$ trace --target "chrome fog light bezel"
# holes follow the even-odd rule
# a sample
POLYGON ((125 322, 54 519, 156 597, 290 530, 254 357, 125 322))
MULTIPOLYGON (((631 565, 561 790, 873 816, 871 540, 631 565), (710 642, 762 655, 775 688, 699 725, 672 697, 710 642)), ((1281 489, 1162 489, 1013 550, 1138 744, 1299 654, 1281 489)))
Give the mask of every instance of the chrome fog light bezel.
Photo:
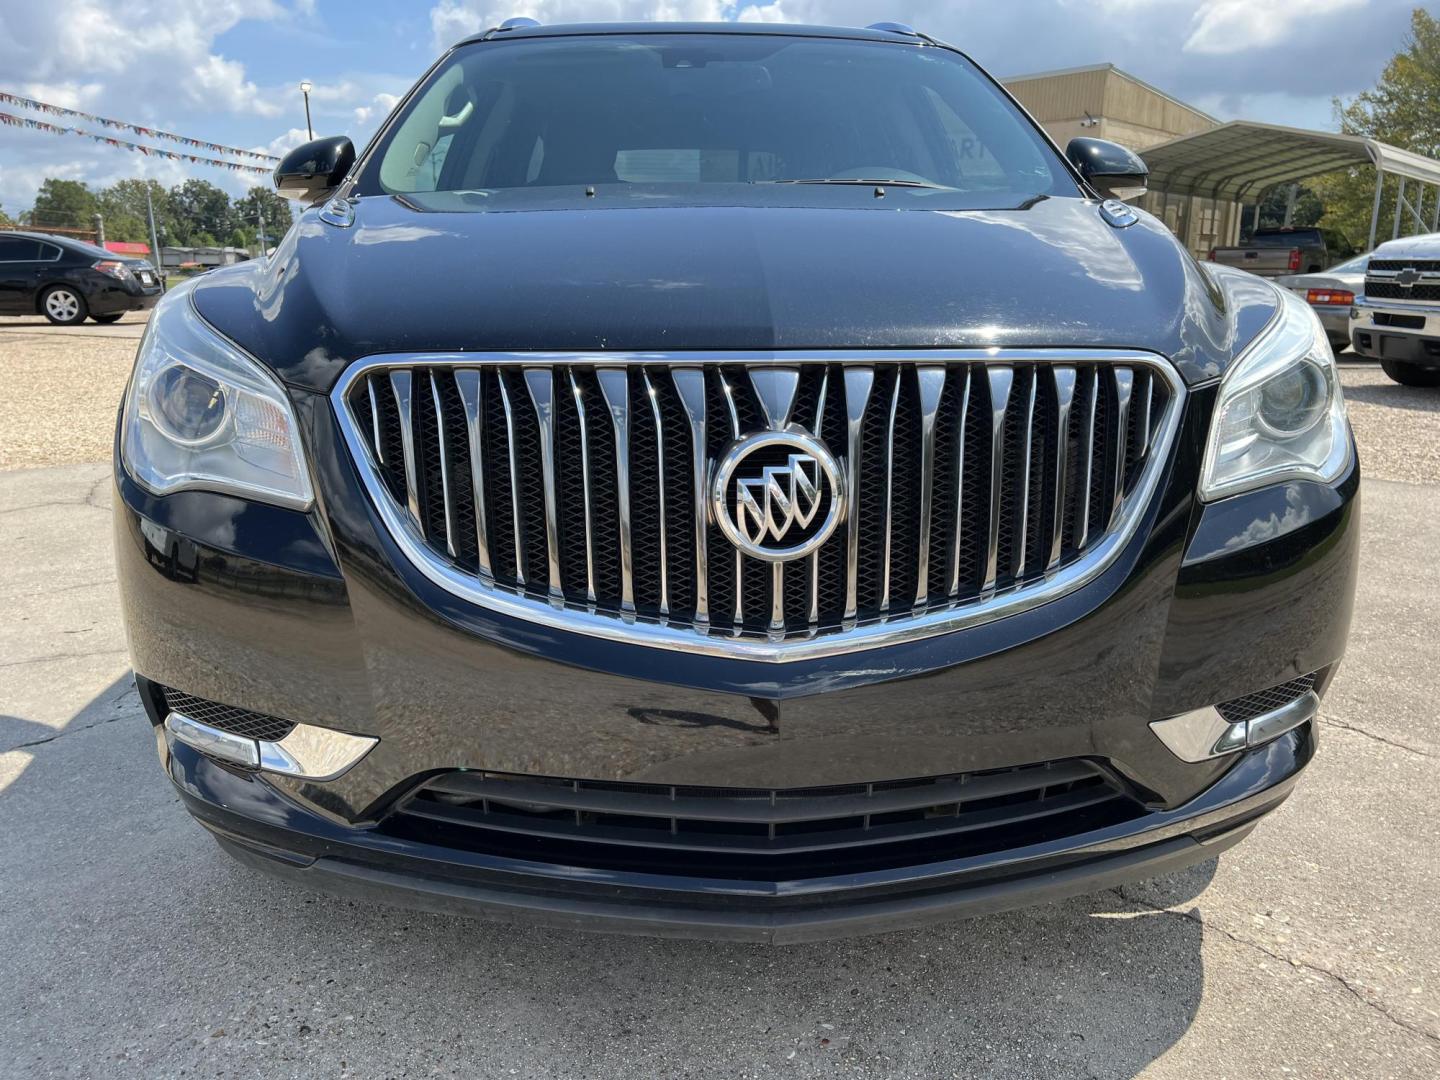
POLYGON ((320 782, 336 779, 357 764, 379 742, 378 738, 347 733, 298 722, 284 738, 274 741, 247 738, 201 722, 183 713, 171 710, 166 716, 164 726, 167 740, 173 739, 215 758, 260 771, 320 782))
POLYGON ((1175 756, 1188 763, 1198 763, 1261 746, 1314 719, 1318 713, 1319 697, 1312 689, 1282 706, 1244 721, 1231 721, 1222 716, 1216 706, 1208 706, 1150 723, 1151 730, 1175 756))

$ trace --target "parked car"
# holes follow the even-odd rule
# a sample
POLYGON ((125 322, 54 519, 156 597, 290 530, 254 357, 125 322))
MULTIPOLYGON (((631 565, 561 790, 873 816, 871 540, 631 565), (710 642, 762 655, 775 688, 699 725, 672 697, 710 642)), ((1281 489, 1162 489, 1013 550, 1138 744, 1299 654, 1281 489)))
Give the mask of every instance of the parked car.
POLYGON ((1247 244, 1234 247, 1217 247, 1209 252, 1210 261, 1243 269, 1263 277, 1276 277, 1301 273, 1318 273, 1329 263, 1327 247, 1322 230, 1315 228, 1277 228, 1256 230, 1247 244))
POLYGON ((163 765, 188 810, 238 859, 293 881, 426 907, 580 928, 784 941, 872 931, 1054 899, 1214 858, 1284 800, 1316 749, 1316 712, 1344 651, 1358 552, 1358 467, 1330 348, 1311 308, 1269 281, 1193 260, 1162 223, 1115 198, 1144 191, 1144 164, 1119 145, 1077 138, 1063 155, 996 82, 958 51, 908 30, 642 24, 543 28, 525 21, 463 40, 400 102, 362 157, 340 136, 307 143, 278 164, 277 188, 309 205, 271 259, 220 269, 171 292, 154 315, 125 399, 115 461, 117 563, 134 667, 163 765))
POLYGON ((1374 250, 1366 272, 1363 296, 1356 298, 1349 324, 1352 346, 1357 354, 1378 360, 1387 377, 1406 386, 1440 387, 1440 233, 1402 238, 1381 244, 1374 250))
POLYGON ((1275 279, 1276 283, 1294 292, 1306 300, 1316 312, 1333 348, 1338 352, 1350 346, 1349 321, 1351 308, 1357 296, 1363 295, 1366 269, 1370 255, 1360 255, 1320 273, 1283 276, 1275 279))
POLYGON ((0 314, 41 314, 56 325, 77 325, 88 317, 99 323, 115 323, 128 311, 151 309, 158 300, 163 289, 151 265, 144 260, 118 255, 82 241, 41 233, 0 231, 0 314))

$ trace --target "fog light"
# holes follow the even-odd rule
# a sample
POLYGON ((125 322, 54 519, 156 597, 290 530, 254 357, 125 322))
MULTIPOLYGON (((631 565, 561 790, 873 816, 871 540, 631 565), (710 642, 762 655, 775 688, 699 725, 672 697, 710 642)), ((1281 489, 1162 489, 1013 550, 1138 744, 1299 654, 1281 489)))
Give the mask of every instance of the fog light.
POLYGON ((1289 702, 1244 720, 1227 720, 1215 706, 1208 706, 1173 717, 1151 722, 1150 727, 1171 752, 1183 761, 1196 763, 1255 747, 1271 741, 1313 719, 1318 711, 1319 699, 1313 690, 1307 690, 1289 702))

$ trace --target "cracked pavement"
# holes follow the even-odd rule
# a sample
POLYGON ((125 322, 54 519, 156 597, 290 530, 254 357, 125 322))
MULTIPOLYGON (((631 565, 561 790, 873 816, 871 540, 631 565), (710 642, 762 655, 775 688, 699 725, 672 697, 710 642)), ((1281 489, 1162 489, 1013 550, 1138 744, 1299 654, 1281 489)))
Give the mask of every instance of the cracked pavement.
POLYGON ((1068 1077, 1434 1077, 1440 1074, 1440 814, 1434 705, 1440 693, 1434 643, 1440 635, 1440 483, 1365 479, 1361 583, 1348 657, 1325 702, 1320 753, 1290 800, 1220 862, 1066 903, 885 937, 781 949, 605 937, 475 922, 323 897, 264 878, 231 862, 185 814, 155 763, 153 739, 131 685, 111 566, 108 465, 86 464, 0 473, 0 1016, 0 1077, 760 1076, 1068 1077))

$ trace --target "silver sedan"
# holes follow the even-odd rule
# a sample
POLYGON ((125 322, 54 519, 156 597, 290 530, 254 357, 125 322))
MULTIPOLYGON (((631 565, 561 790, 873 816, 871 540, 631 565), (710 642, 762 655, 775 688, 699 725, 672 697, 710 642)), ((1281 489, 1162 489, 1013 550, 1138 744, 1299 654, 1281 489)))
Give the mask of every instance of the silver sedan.
POLYGON ((1274 279, 1276 283, 1296 293, 1309 302, 1321 320, 1333 347, 1337 352, 1349 346, 1348 318, 1351 305, 1355 297, 1363 294, 1363 283, 1370 255, 1366 254, 1350 259, 1323 272, 1285 276, 1274 279))

